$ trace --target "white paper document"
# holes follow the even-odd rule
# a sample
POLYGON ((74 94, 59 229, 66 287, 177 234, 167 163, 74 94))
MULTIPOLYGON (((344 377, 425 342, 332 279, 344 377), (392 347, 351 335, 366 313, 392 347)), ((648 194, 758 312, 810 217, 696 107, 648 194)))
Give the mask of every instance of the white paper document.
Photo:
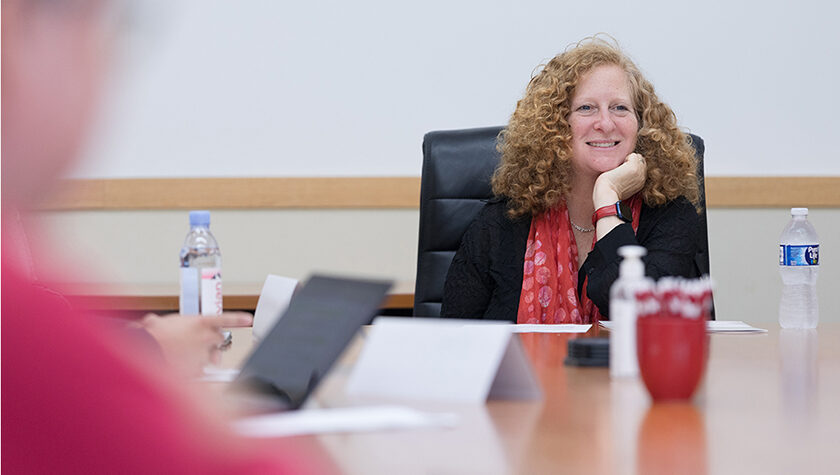
POLYGON ((276 437, 343 432, 358 432, 418 428, 451 428, 456 426, 458 419, 457 415, 450 413, 432 413, 422 412, 411 408, 398 406, 378 406, 374 407, 355 407, 303 410, 271 414, 240 419, 234 422, 234 430, 241 435, 249 437, 276 437))
POLYGON ((520 399, 537 399, 542 395, 530 363, 522 349, 520 340, 512 332, 511 324, 469 322, 437 319, 379 317, 374 322, 346 387, 347 394, 353 396, 371 396, 407 400, 421 400, 466 403, 481 403, 489 398, 520 399))
POLYGON ((298 280, 286 277, 274 275, 268 275, 265 281, 255 310, 252 333, 254 340, 260 340, 273 328, 277 321, 290 305, 291 299, 299 286, 298 280))
POLYGON ((239 369, 218 368, 214 366, 207 366, 203 368, 203 375, 198 378, 199 381, 208 382, 232 382, 238 375, 240 371, 239 369))
POLYGON ((766 329, 754 327, 741 321, 707 321, 707 332, 712 333, 738 332, 745 333, 767 333, 766 329))
MULTIPOLYGON (((707 321, 706 324, 708 333, 764 333, 768 331, 765 329, 754 327, 741 321, 724 321, 715 320, 711 321, 707 321)), ((608 329, 612 328, 612 321, 599 321, 600 325, 604 328, 608 329)))
POLYGON ((593 326, 590 324, 511 324, 512 330, 515 333, 586 333, 593 326))

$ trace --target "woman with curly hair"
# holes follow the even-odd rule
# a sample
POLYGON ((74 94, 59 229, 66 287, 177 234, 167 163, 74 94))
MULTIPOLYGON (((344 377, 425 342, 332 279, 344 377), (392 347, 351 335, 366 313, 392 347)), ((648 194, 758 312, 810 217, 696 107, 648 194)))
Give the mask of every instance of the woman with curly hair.
POLYGON ((464 236, 446 278, 442 316, 509 320, 520 323, 590 323, 609 316, 609 288, 618 276, 618 247, 638 244, 647 248, 646 273, 653 278, 669 275, 693 277, 700 273, 695 264, 700 225, 696 206, 699 200, 696 161, 689 136, 679 129, 673 111, 657 97, 652 85, 616 46, 597 38, 589 38, 553 58, 532 78, 506 129, 500 134, 498 147, 503 158, 491 181, 496 198, 488 202, 464 236))

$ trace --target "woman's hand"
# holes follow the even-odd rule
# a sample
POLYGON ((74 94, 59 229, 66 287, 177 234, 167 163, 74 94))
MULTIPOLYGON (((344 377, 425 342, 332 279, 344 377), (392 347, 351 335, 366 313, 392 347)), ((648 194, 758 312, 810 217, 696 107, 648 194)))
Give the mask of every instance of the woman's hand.
POLYGON ((593 202, 595 209, 612 204, 617 201, 627 199, 643 188, 646 180, 646 161, 642 155, 635 153, 630 153, 623 163, 614 169, 601 174, 596 180, 593 192, 593 202))
POLYGON ((250 326, 252 322, 252 315, 242 312, 226 312, 219 316, 183 316, 176 314, 161 316, 150 314, 143 318, 141 325, 159 344, 168 363, 185 376, 198 376, 207 364, 218 362, 220 357, 219 345, 224 341, 220 328, 250 326))

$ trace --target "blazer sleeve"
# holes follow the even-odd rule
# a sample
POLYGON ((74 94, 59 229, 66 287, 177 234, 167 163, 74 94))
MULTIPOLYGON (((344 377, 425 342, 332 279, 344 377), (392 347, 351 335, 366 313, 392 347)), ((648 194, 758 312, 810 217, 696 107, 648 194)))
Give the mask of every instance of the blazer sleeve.
POLYGON ((699 218, 695 208, 687 199, 681 197, 658 208, 643 207, 638 234, 634 233, 631 225, 627 223, 618 226, 596 243, 583 265, 579 274, 580 283, 586 277, 586 294, 598 308, 602 316, 609 317, 609 289, 618 276, 620 259, 617 252, 618 248, 625 245, 641 245, 647 249, 647 255, 644 260, 647 275, 655 280, 665 276, 698 277, 694 261, 697 250, 697 239, 700 228, 699 218))

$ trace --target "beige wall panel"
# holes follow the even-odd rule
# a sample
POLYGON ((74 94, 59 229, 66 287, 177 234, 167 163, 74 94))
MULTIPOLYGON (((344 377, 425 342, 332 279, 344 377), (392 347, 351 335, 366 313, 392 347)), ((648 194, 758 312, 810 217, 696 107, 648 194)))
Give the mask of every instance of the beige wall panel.
MULTIPOLYGON (((262 282, 269 272, 301 279, 316 271, 355 276, 379 276, 403 281, 414 280, 417 246, 418 210, 212 210, 211 215, 211 229, 219 241, 223 257, 223 279, 233 282, 262 282)), ((60 236, 67 256, 85 256, 76 268, 88 270, 78 275, 87 281, 112 280, 121 282, 164 283, 178 281, 178 254, 188 229, 188 213, 184 211, 76 211, 42 214, 42 221, 54 236, 60 236)), ((35 263, 45 273, 48 263, 35 263)))

